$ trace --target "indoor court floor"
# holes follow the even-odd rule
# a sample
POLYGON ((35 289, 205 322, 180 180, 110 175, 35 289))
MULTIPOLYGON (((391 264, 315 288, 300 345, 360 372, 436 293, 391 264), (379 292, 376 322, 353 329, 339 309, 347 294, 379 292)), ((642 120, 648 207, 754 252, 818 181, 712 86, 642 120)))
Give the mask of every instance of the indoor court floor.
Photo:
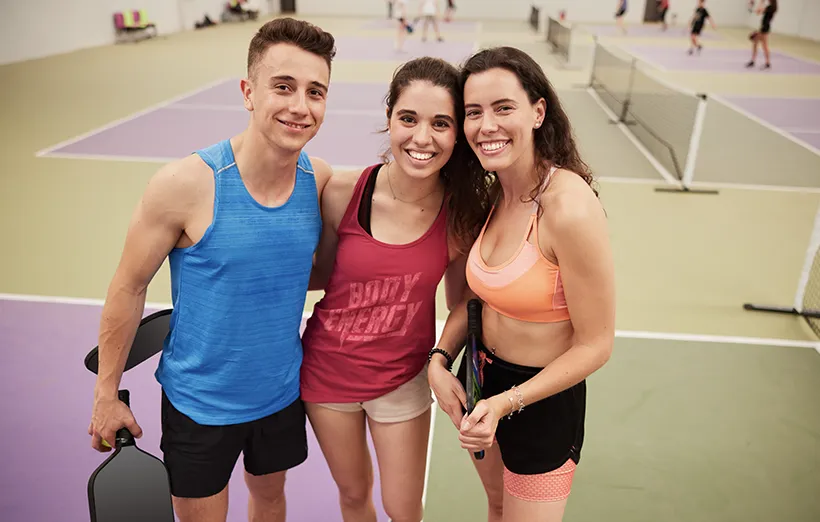
MULTIPOLYGON (((580 69, 565 68, 525 22, 459 21, 443 26, 445 41, 410 39, 403 55, 393 53, 393 28, 383 20, 310 17, 311 21, 334 33, 338 43, 325 124, 306 150, 342 169, 373 164, 385 147, 383 97, 395 66, 415 56, 436 55, 457 63, 478 48, 505 44, 520 47, 542 63, 569 114, 583 155, 596 175, 610 224, 617 283, 617 335, 612 360, 590 378, 584 450, 564 520, 629 522, 820 521, 820 341, 801 318, 742 310, 743 303, 792 305, 820 200, 820 44, 772 35, 773 69, 746 69, 748 42, 740 28, 708 33, 701 56, 686 56, 687 37, 680 29, 663 34, 654 26, 637 27, 626 37, 605 26, 590 27, 575 43, 583 55, 598 42, 639 61, 658 79, 709 96, 692 186, 718 189, 718 195, 654 191, 672 185, 610 119, 588 87, 591 61, 580 69)), ((86 483, 90 474, 106 457, 91 449, 87 434, 95 376, 83 367, 83 356, 96 345, 101 304, 120 254, 127 223, 148 179, 163 163, 240 131, 247 122, 239 89, 248 43, 260 21, 171 35, 133 45, 107 46, 0 67, 0 133, 6 166, 0 178, 0 401, 7 433, 0 463, 0 521, 87 521, 86 483)), ((431 435, 425 503, 425 522, 486 521, 486 499, 467 452, 460 449, 452 422, 436 408, 431 435)), ((287 476, 288 521, 341 522, 335 488, 316 442, 311 437, 309 460, 287 476)), ((159 387, 153 376, 156 358, 126 373, 121 386, 131 390, 132 406, 145 434, 138 445, 159 456, 159 387)), ((169 272, 165 264, 149 288, 147 314, 170 303, 169 272)), ((239 472, 231 481, 229 521, 247 521, 247 494, 239 472)), ((321 293, 310 292, 304 309, 307 318, 321 293)), ((442 327, 447 311, 441 294, 437 316, 442 327)), ((377 469, 374 497, 380 511, 377 469)))

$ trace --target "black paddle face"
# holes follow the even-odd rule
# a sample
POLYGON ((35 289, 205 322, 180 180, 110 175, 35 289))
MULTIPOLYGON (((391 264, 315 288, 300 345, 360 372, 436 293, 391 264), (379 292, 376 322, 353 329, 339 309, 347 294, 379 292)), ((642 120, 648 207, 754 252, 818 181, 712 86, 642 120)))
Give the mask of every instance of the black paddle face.
MULTIPOLYGON (((156 312, 142 319, 136 334, 123 371, 129 370, 158 353, 162 350, 163 342, 169 331, 172 309, 167 309, 156 312)), ((98 347, 94 347, 87 355, 84 362, 87 369, 93 373, 97 373, 99 364, 98 347)))
POLYGON ((174 517, 168 475, 165 467, 159 459, 132 445, 120 448, 99 467, 90 478, 88 487, 91 516, 91 522, 174 522, 174 517))

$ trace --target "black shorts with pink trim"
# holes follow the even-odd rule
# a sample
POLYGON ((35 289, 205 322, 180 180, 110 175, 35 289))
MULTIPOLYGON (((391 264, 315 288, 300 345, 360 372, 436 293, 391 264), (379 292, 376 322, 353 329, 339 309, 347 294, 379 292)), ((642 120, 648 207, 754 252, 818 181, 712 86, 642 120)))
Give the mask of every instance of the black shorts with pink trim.
MULTIPOLYGON (((582 381, 574 386, 540 401, 528 405, 519 413, 514 413, 511 418, 503 417, 498 423, 496 437, 505 467, 511 472, 518 475, 537 475, 557 470, 566 464, 568 460, 579 463, 583 443, 586 399, 586 382, 582 381)), ((515 385, 519 385, 536 375, 542 368, 523 366, 508 362, 493 355, 485 348, 481 346, 482 376, 482 396, 487 397, 504 393, 515 385)), ((462 362, 458 374, 459 380, 464 384, 466 365, 462 362)))

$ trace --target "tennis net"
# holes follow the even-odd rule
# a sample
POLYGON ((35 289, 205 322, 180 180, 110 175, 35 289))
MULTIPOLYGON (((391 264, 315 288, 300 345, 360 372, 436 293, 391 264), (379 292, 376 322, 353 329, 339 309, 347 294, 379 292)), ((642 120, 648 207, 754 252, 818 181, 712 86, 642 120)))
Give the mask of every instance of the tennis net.
POLYGON ((596 42, 590 85, 606 106, 615 114, 618 121, 623 121, 625 114, 625 110, 631 88, 632 73, 635 63, 635 59, 622 57, 596 42))
POLYGON ((614 113, 616 122, 626 125, 627 131, 640 144, 667 180, 677 180, 688 186, 693 177, 699 138, 705 115, 706 96, 673 85, 659 78, 636 59, 624 57, 596 41, 590 86, 596 92, 603 103, 614 113))
POLYGON ((805 255, 803 266, 798 282, 794 300, 791 306, 774 306, 749 303, 743 304, 746 310, 782 313, 803 316, 816 336, 820 337, 820 208, 818 208, 814 222, 813 229, 805 255))
POLYGON ((547 41, 552 48, 552 51, 561 57, 565 63, 569 63, 570 59, 571 41, 572 34, 571 27, 565 24, 559 20, 552 17, 548 17, 547 24, 547 41))
POLYGON ((531 5, 529 17, 528 22, 530 26, 535 32, 539 32, 540 22, 540 18, 541 8, 533 3, 531 5))

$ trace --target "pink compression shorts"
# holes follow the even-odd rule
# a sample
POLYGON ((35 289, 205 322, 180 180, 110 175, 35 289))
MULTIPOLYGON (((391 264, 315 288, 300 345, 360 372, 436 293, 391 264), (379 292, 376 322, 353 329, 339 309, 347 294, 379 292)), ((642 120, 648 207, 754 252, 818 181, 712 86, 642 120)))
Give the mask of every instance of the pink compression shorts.
POLYGON ((504 486, 509 494, 522 500, 534 502, 551 502, 564 500, 569 496, 576 466, 575 462, 570 459, 557 470, 546 473, 534 475, 518 475, 504 468, 504 486))

